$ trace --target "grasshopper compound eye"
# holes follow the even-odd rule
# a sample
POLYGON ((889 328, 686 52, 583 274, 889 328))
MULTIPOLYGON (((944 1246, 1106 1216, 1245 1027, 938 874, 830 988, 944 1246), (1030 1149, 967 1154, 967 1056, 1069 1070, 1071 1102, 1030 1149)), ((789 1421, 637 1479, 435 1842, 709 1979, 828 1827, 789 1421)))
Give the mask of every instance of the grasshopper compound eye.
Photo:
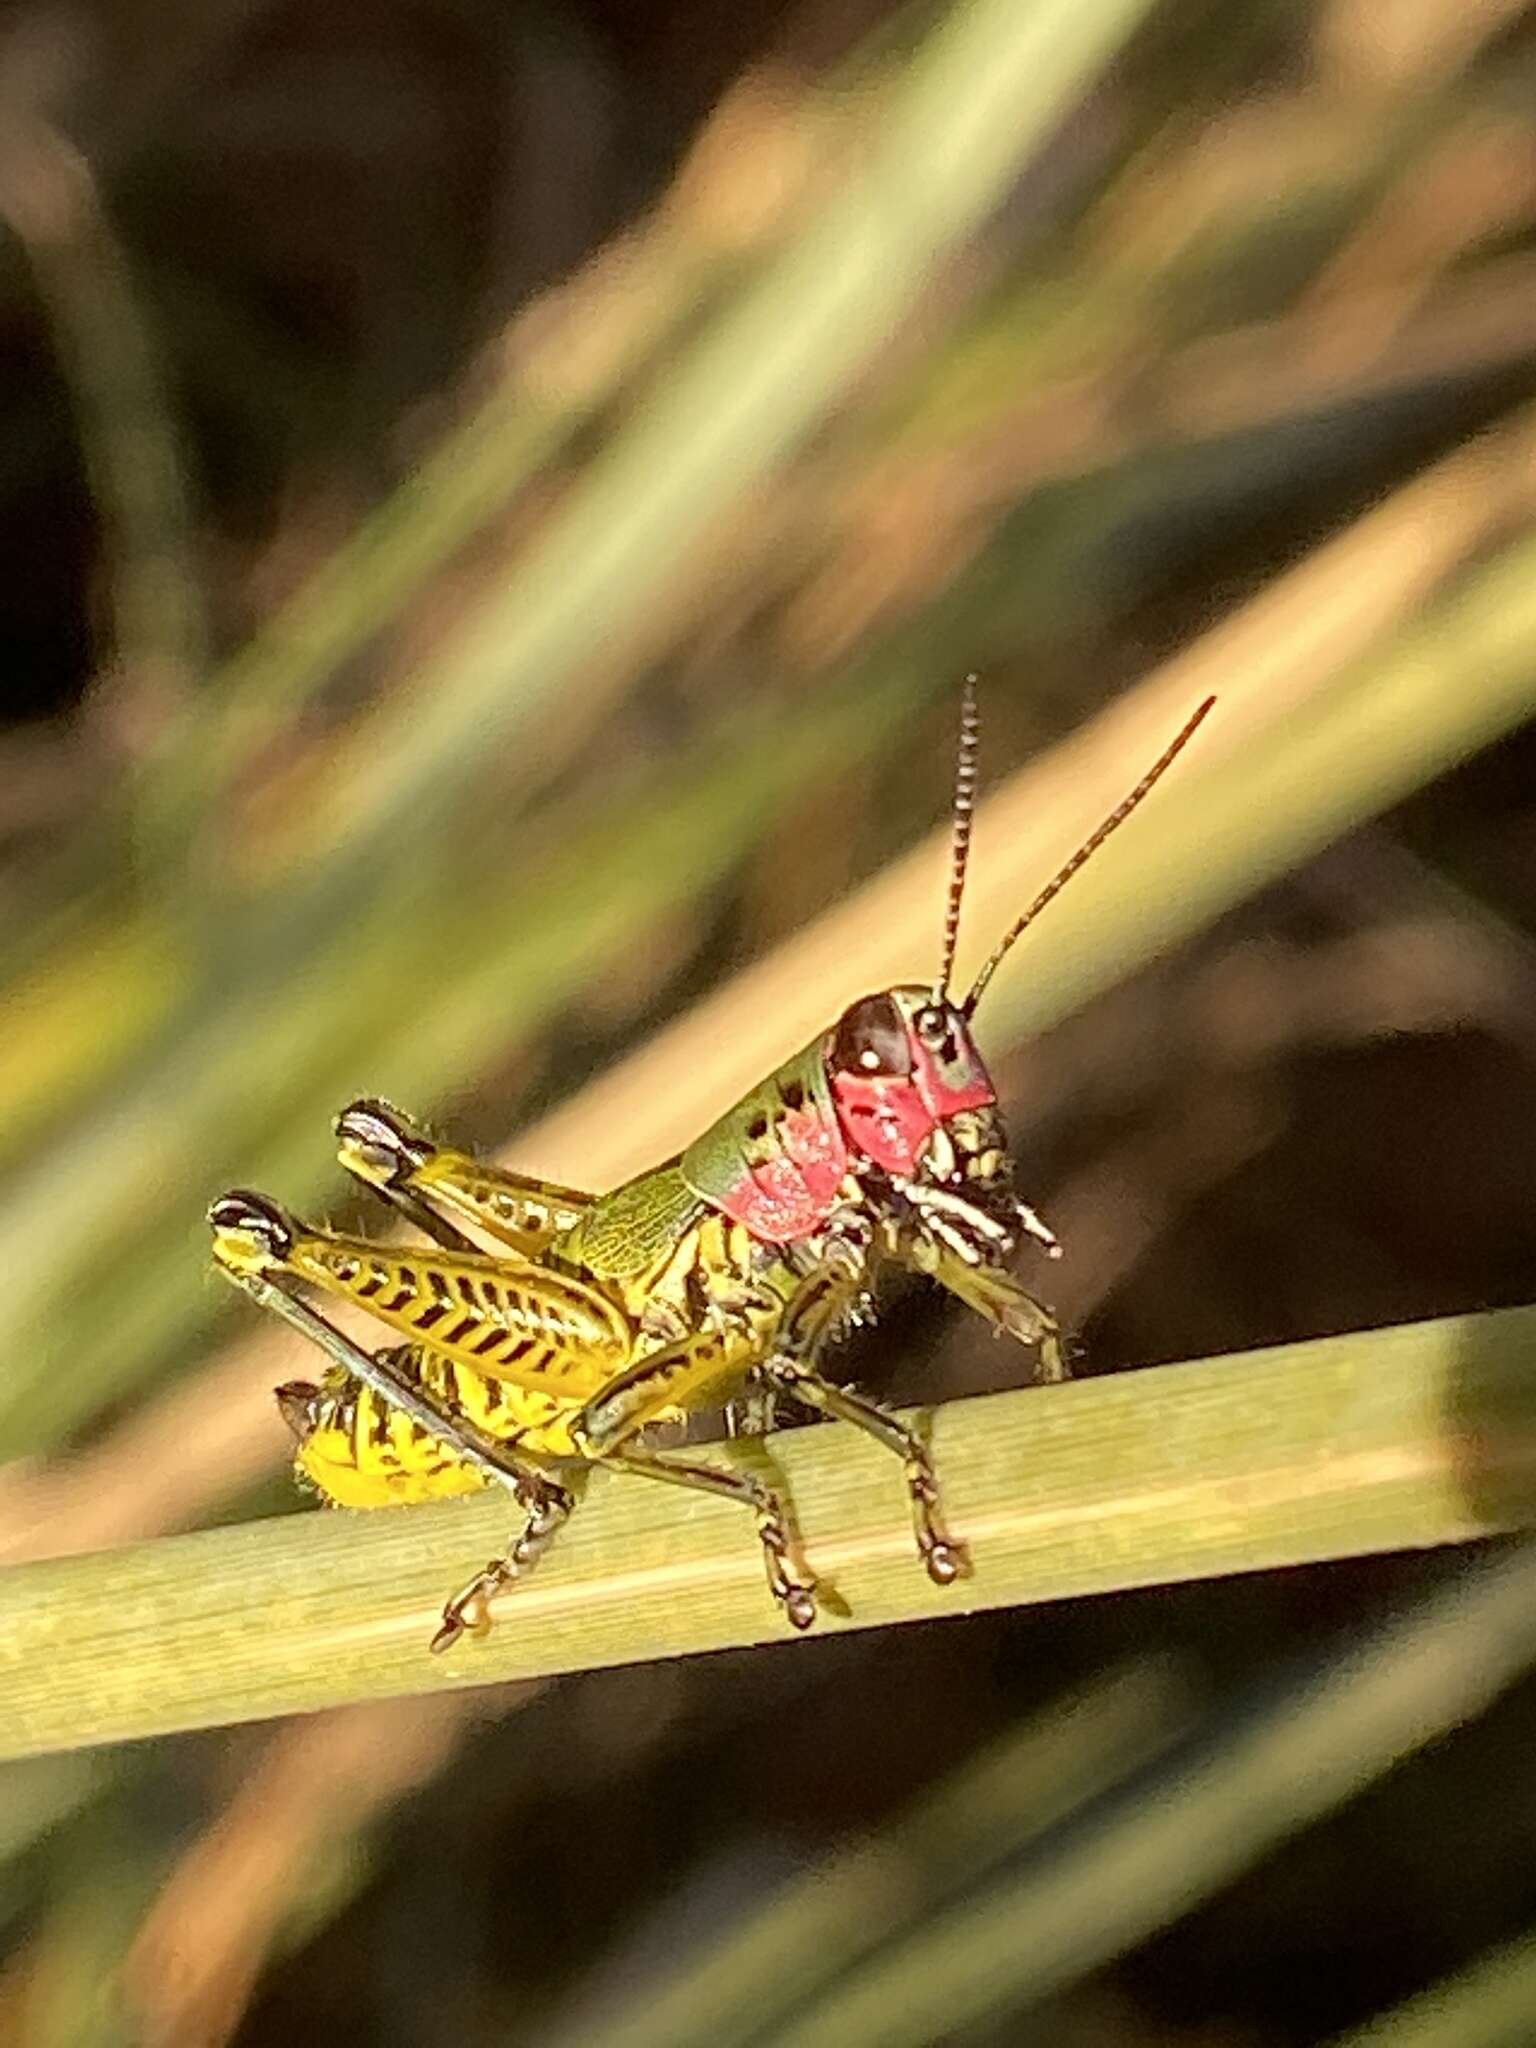
POLYGON ((278 1204, 263 1196, 242 1190, 233 1190, 215 1200, 207 1214, 214 1236, 214 1255, 217 1262, 234 1274, 262 1274, 282 1265, 293 1248, 296 1232, 292 1220, 278 1204))
POLYGON ((848 1009, 834 1030, 830 1061, 835 1072, 868 1077, 903 1077, 912 1073, 912 1052, 900 1012, 889 994, 866 997, 848 1009))
POLYGON ((914 1027, 920 1040, 925 1047, 942 1059, 948 1060, 956 1057, 957 1047, 953 1011, 947 1003, 930 1003, 918 1010, 914 1017, 914 1027))

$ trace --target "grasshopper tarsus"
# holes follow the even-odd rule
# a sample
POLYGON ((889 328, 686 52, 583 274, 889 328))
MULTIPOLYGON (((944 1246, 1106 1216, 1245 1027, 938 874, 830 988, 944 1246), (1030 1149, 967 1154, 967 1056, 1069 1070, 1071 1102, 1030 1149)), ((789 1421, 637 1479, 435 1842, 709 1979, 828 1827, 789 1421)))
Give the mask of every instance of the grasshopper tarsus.
POLYGON ((922 1549, 922 1558, 929 1577, 937 1585, 947 1587, 966 1575, 969 1569, 969 1556, 965 1546, 948 1539, 938 1539, 922 1549))
POLYGON ((574 1509, 574 1496, 552 1481, 529 1479, 521 1489, 529 1510, 522 1530, 510 1540, 504 1556, 491 1560, 444 1605, 441 1624, 428 1645, 433 1653, 442 1654, 466 1633, 483 1634, 490 1625, 489 1604, 496 1594, 513 1586, 532 1569, 574 1509))
POLYGON ((818 1608, 814 1586, 797 1586, 783 1598, 783 1605, 786 1616, 791 1626, 798 1632, 804 1632, 813 1627, 817 1618, 818 1608))
POLYGON ((444 1655, 466 1634, 484 1634, 489 1618, 481 1618, 471 1623, 457 1608, 457 1599, 445 1605, 441 1623, 429 1642, 429 1652, 434 1655, 444 1655))

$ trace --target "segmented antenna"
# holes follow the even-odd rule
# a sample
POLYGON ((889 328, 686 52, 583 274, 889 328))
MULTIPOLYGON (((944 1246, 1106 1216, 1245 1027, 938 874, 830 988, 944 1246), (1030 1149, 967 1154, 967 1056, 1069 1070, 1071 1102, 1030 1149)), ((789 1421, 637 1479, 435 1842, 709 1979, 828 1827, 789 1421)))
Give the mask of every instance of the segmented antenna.
POLYGON ((934 1002, 946 1001, 949 980, 954 966, 964 885, 969 855, 976 794, 980 725, 977 701, 977 675, 974 671, 965 676, 963 685, 955 783, 952 805, 952 850, 940 972, 934 986, 934 1002))
POLYGON ((1202 703, 1133 790, 1103 821, 1043 888, 1017 920, 988 958, 960 1007, 963 1016, 970 1018, 993 974, 1018 938, 1118 827, 1131 815, 1182 751, 1217 701, 1213 695, 1202 703))

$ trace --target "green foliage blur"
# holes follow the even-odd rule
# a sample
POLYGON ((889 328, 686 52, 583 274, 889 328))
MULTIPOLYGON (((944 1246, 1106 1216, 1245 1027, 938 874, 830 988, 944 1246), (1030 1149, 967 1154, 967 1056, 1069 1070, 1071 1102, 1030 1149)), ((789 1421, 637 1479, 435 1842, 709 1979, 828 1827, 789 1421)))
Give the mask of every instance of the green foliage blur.
MULTIPOLYGON (((359 1092, 396 1098, 461 1142, 499 1148, 905 849, 944 815, 957 676, 983 674, 988 781, 1049 751, 1332 547, 1271 679, 1228 686, 1266 724, 1210 804, 1210 867, 1171 946, 1029 1043, 1001 997, 996 1059, 1029 1193, 1069 1246, 1057 1297, 1091 1373, 1536 1298, 1532 548, 1536 546, 1536 33, 1515 0, 1006 0, 705 8, 684 0, 322 1, 23 0, 0 31, 0 674, 0 1563, 294 1506, 249 1310, 206 1270, 206 1201, 236 1183, 347 1225, 366 1214, 332 1169, 329 1116, 359 1092), (1373 621, 1341 624, 1328 575, 1373 621)), ((1536 2042, 1536 1693, 1518 1643, 1523 1552, 1386 1557, 70 1755, 0 1770, 0 2038, 31 2044, 804 2043, 1276 2048, 1335 2039, 1417 2047, 1536 2042)), ((928 1402, 1013 1382, 1020 1363, 912 1287, 847 1362, 877 1392, 928 1402)))

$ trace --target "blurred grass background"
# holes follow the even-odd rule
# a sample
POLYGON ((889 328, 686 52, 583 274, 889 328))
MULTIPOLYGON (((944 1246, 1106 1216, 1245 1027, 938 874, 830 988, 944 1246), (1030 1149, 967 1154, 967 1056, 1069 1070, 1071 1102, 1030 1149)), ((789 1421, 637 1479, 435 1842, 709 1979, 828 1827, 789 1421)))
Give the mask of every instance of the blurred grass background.
MULTIPOLYGON (((1228 739, 1160 796, 1204 860, 1163 858, 1155 832, 1073 889, 983 1013, 1030 1193, 1069 1246, 1051 1286, 1093 1372, 1536 1299, 1532 737, 1536 682, 1536 23, 1515 0, 687 6, 684 0, 166 5, 27 0, 0 27, 0 574, 8 724, 0 738, 0 1557, 18 1561, 291 1506, 268 1388, 302 1364, 207 1275, 204 1203, 238 1181, 350 1223, 362 1213, 329 1172, 329 1114, 367 1089, 562 1179, 603 1181, 662 1151, 855 993, 883 940, 814 944, 825 906, 890 869, 890 931, 939 931, 932 875, 894 864, 943 814, 958 673, 983 671, 988 781, 1040 764, 995 838, 1092 820, 1098 775, 1134 776, 1205 687, 1222 692, 1228 739)), ((1531 1560, 1522 1552, 1356 1562, 394 1705, 7 1767, 0 1779, 0 2038, 30 2042, 939 2041, 1217 2048, 1536 2041, 1531 1560)), ((893 1397, 931 1401, 1017 1381, 1022 1362, 914 1286, 848 1363, 893 1397)), ((966 958, 997 928, 984 808, 966 958)))

